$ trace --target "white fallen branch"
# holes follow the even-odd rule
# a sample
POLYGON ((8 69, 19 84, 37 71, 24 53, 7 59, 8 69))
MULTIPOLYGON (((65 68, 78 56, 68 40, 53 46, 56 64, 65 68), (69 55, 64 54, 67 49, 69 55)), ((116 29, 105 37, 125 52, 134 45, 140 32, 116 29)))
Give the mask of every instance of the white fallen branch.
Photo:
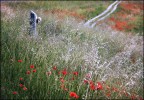
POLYGON ((94 23, 90 26, 93 28, 97 23, 98 22, 105 19, 107 17, 111 14, 116 10, 118 5, 121 1, 117 3, 114 7, 108 14, 103 17, 99 19, 94 23))
MULTIPOLYGON (((101 20, 105 19, 108 16, 115 11, 119 3, 122 1, 116 1, 110 5, 105 11, 98 15, 99 15, 89 20, 84 25, 88 27, 90 27, 90 23, 91 23, 96 20, 97 18, 99 22, 101 20), (102 16, 104 16, 103 18, 102 16), (100 18, 99 20, 98 18, 100 18), (114 6, 114 7, 113 6, 114 6), (101 17, 102 17, 102 18, 101 17)), ((92 24, 92 27, 96 25, 96 23, 92 24)))

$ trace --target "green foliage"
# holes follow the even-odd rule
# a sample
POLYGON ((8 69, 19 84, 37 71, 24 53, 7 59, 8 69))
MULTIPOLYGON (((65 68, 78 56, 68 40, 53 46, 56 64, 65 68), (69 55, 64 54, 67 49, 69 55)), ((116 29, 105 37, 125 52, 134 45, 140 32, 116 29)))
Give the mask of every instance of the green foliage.
POLYGON ((96 7, 94 11, 89 12, 85 12, 85 16, 86 15, 88 19, 90 19, 98 15, 103 12, 106 8, 101 5, 97 6, 99 7, 96 7))
POLYGON ((137 33, 142 36, 143 36, 144 28, 144 22, 142 21, 143 19, 143 17, 139 17, 135 23, 134 22, 135 27, 131 30, 135 33, 137 33))

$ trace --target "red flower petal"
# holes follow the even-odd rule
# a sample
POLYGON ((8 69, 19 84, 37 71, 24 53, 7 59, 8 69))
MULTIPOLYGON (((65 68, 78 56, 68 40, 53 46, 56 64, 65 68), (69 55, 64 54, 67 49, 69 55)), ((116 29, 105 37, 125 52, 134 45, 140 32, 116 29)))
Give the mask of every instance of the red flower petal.
POLYGON ((34 69, 33 72, 36 72, 36 69, 34 69))
POLYGON ((22 62, 22 60, 18 60, 18 62, 22 62))
POLYGON ((102 90, 103 88, 101 83, 99 82, 97 82, 96 90, 97 89, 98 90, 102 90))
POLYGON ((50 70, 49 72, 46 72, 46 75, 50 76, 52 74, 50 70))
POLYGON ((31 70, 33 67, 34 69, 34 65, 30 65, 31 70))
POLYGON ((22 87, 24 88, 22 89, 26 91, 28 89, 26 87, 22 87))
POLYGON ((62 73, 63 75, 67 75, 67 71, 65 70, 63 70, 62 73))
POLYGON ((64 80, 63 77, 62 79, 61 77, 60 80, 63 84, 64 80))
POLYGON ((84 82, 86 85, 89 81, 85 79, 84 82))
POLYGON ((53 70, 57 70, 57 67, 55 66, 54 65, 53 70))
POLYGON ((90 88, 91 90, 95 90, 95 86, 92 84, 91 83, 90 88))
POLYGON ((13 91, 12 95, 13 93, 14 95, 19 93, 15 92, 17 91, 13 91))
POLYGON ((19 84, 20 87, 23 87, 23 84, 19 84))
POLYGON ((108 97, 112 96, 111 95, 110 92, 106 93, 107 98, 108 97))
POLYGON ((70 91, 69 96, 75 98, 79 98, 79 97, 75 92, 71 92, 70 91))
POLYGON ((73 74, 77 76, 78 74, 78 72, 73 72, 73 74))
POLYGON ((26 74, 30 74, 30 71, 27 71, 26 74))
POLYGON ((22 81, 24 79, 22 78, 18 79, 22 81))

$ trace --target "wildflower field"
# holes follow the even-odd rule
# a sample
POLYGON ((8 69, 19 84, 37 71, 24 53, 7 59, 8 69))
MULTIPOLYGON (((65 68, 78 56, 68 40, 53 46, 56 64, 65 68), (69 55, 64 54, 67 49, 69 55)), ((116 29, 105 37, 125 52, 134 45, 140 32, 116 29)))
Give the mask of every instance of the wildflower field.
MULTIPOLYGON (((135 28, 139 31, 134 31, 130 26, 130 30, 126 32, 121 30, 123 30, 122 24, 114 25, 118 23, 118 17, 111 16, 108 20, 117 22, 115 24, 109 25, 111 23, 102 23, 94 28, 89 28, 84 26, 85 20, 94 17, 95 13, 99 14, 101 12, 91 12, 90 15, 83 10, 76 7, 84 1, 72 2, 70 7, 68 5, 70 1, 63 1, 61 4, 60 1, 50 1, 50 8, 46 6, 45 2, 38 3, 35 1, 30 2, 6 2, 2 3, 1 18, 1 99, 63 99, 82 99, 86 100, 93 99, 122 99, 143 100, 143 32, 141 27, 143 27, 140 22, 140 28, 135 26, 139 24, 134 24, 135 28), (41 23, 37 25, 38 37, 34 38, 29 35, 29 11, 34 10, 42 19, 41 23), (56 8, 60 10, 53 10, 55 6, 59 4, 64 6, 67 9, 63 11, 64 8, 56 8), (71 8, 75 8, 76 12, 71 11, 71 8), (32 9, 31 3, 35 8, 32 9), (50 9, 50 14, 47 10, 46 9, 50 9), (113 25, 118 27, 110 27, 113 25), (66 14, 69 16, 64 16, 66 14)), ((90 1, 85 5, 80 5, 81 8, 85 8, 88 7, 86 11, 93 10, 94 2, 98 1, 90 1), (88 5, 92 5, 90 9, 88 5)), ((112 1, 105 3, 98 2, 101 3, 102 12, 112 1)), ((127 7, 126 4, 122 4, 121 3, 122 7, 127 7)), ((142 16, 138 15, 138 20, 142 16)), ((94 9, 100 9, 99 7, 94 9)))

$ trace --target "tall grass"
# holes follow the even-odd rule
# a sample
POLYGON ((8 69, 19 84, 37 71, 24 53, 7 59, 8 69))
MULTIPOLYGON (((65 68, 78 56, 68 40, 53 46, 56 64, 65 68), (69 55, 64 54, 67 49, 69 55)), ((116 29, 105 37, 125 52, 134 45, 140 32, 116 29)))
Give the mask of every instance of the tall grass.
POLYGON ((138 99, 143 97, 143 78, 142 74, 143 72, 142 37, 138 36, 131 36, 123 34, 123 33, 111 30, 109 27, 104 25, 98 26, 94 29, 90 29, 83 26, 83 23, 78 23, 75 19, 71 18, 67 18, 64 20, 59 20, 53 16, 43 16, 41 11, 39 13, 43 20, 41 24, 38 25, 38 32, 39 36, 35 38, 29 36, 28 11, 24 11, 22 12, 18 12, 13 20, 7 20, 3 17, 1 21, 2 25, 1 30, 1 57, 1 98, 4 99, 70 99, 74 98, 83 99, 125 99, 134 98, 138 99), (78 96, 73 97, 69 94, 74 91, 78 96), (97 88, 97 82, 101 83, 102 88, 97 88), (95 86, 94 90, 91 86, 95 86), (34 68, 30 67, 34 65, 34 68), (20 86, 22 83, 23 87, 20 86))
POLYGON ((48 11, 60 9, 61 10, 66 10, 75 12, 79 14, 80 15, 81 15, 85 16, 86 20, 90 19, 101 13, 103 11, 108 7, 108 5, 112 3, 112 1, 103 2, 101 1, 96 1, 98 2, 92 1, 48 1, 50 2, 44 1, 37 1, 23 2, 25 1, 21 2, 15 2, 11 1, 13 2, 7 2, 6 4, 14 9, 25 9, 38 10, 42 9, 48 12, 48 11), (91 11, 90 9, 95 9, 91 11))

